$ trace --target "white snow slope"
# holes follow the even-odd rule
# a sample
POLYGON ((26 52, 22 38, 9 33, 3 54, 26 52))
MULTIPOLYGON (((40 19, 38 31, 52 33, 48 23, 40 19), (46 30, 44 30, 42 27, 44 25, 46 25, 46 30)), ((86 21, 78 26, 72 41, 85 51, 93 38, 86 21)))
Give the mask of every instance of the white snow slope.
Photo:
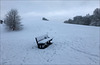
POLYGON ((35 65, 40 65, 38 64, 45 65, 57 65, 55 64, 64 65, 99 65, 100 59, 100 36, 99 38, 100 32, 100 27, 88 26, 79 25, 71 24, 67 24, 59 22, 46 21, 38 20, 35 20, 31 21, 22 21, 23 26, 23 30, 19 31, 6 31, 4 27, 4 24, 0 24, 0 59, 0 64, 3 65, 30 65, 28 64, 35 65), (37 46, 35 39, 35 37, 40 36, 46 34, 47 32, 49 36, 54 38, 53 40, 53 44, 48 47, 49 48, 43 49, 38 49, 37 46))

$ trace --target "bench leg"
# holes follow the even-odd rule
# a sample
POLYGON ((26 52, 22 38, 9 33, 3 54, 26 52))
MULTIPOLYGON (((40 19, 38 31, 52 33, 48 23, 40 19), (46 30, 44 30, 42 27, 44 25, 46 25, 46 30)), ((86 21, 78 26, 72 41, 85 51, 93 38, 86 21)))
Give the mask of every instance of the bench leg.
POLYGON ((43 49, 45 48, 45 44, 38 44, 38 48, 43 49))

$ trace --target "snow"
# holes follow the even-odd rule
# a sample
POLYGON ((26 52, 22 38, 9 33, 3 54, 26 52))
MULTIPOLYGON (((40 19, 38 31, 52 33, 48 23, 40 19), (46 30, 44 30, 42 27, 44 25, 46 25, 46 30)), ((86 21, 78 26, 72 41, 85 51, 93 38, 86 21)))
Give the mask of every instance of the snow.
POLYGON ((0 64, 3 65, 22 65, 26 65, 33 64, 31 65, 38 64, 36 65, 43 64, 41 65, 50 64, 56 64, 63 65, 61 64, 70 65, 83 65, 81 64, 88 65, 99 65, 100 59, 100 36, 99 38, 100 32, 100 27, 89 26, 79 25, 71 24, 67 24, 59 22, 48 21, 36 20, 32 19, 34 20, 28 21, 30 20, 22 20, 23 28, 23 30, 19 31, 7 31, 4 29, 4 25, 0 24, 0 35, 1 33, 0 40, 0 48, 1 46, 0 55, 1 55, 0 60, 0 64), (53 44, 48 47, 49 48, 43 49, 38 49, 37 46, 35 39, 35 37, 40 36, 46 34, 47 32, 50 37, 53 37, 53 44))
POLYGON ((40 43, 45 43, 53 38, 46 38, 48 39, 44 39, 40 41, 38 42, 40 43))

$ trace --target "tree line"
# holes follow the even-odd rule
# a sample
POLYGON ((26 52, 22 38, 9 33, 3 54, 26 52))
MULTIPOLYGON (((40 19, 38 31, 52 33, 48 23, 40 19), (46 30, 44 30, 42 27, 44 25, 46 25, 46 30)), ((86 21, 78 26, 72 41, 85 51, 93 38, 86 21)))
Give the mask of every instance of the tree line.
POLYGON ((69 19, 64 21, 64 23, 79 24, 84 25, 96 26, 100 26, 100 8, 96 8, 93 12, 93 14, 91 15, 87 14, 86 16, 76 16, 72 18, 74 19, 69 19))

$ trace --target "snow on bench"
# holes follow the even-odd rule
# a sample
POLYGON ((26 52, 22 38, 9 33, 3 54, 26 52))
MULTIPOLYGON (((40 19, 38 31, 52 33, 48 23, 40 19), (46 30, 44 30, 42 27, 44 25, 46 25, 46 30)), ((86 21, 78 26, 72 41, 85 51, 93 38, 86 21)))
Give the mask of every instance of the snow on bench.
POLYGON ((47 41, 52 39, 53 38, 49 38, 39 41, 39 43, 46 43, 47 41))
POLYGON ((51 38, 47 35, 49 34, 46 34, 35 38, 36 42, 38 46, 38 48, 43 49, 47 47, 52 44, 52 39, 54 38, 51 38))

